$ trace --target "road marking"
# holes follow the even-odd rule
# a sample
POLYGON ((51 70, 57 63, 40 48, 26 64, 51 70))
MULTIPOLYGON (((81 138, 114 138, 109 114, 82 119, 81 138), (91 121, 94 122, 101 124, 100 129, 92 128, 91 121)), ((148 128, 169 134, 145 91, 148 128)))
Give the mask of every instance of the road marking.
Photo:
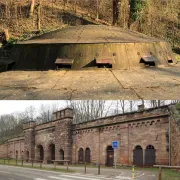
POLYGON ((52 176, 48 176, 48 178, 56 179, 61 180, 72 180, 70 179, 64 178, 52 176))
POLYGON ((138 176, 135 176, 135 179, 140 177, 145 175, 144 174, 144 173, 138 176))
POLYGON ((91 180, 101 180, 98 178, 91 178, 93 177, 90 178, 86 177, 82 177, 78 176, 78 177, 67 175, 62 175, 60 176, 67 177, 78 179, 91 180))
POLYGON ((47 179, 38 178, 33 179, 36 180, 45 180, 47 179))
POLYGON ((12 173, 8 172, 0 171, 0 173, 10 174, 12 173))
POLYGON ((120 179, 125 180, 132 180, 132 178, 123 176, 117 176, 114 178, 118 179, 122 180, 120 179))

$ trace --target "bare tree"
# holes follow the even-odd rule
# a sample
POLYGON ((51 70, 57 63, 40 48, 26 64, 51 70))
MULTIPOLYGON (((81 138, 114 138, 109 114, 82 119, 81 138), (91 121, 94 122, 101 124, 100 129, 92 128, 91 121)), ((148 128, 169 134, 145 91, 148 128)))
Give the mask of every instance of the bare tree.
POLYGON ((106 101, 100 100, 84 100, 82 101, 67 101, 67 106, 73 109, 74 111, 74 123, 79 123, 92 120, 103 117, 107 116, 108 113, 110 109, 111 103, 109 104, 106 103, 106 101))
POLYGON ((32 17, 34 13, 35 5, 35 0, 31 0, 30 9, 29 13, 29 17, 32 17))

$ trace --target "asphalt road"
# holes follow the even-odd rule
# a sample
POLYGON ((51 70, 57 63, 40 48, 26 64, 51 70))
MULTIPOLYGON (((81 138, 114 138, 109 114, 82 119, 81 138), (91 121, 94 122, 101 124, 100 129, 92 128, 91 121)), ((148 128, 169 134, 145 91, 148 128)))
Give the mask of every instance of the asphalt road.
MULTIPOLYGON (((47 171, 34 169, 17 167, 2 165, 0 165, 0 180, 131 180, 131 171, 123 170, 116 170, 113 176, 112 173, 112 169, 109 176, 107 172, 108 170, 109 169, 104 170, 106 171, 106 175, 86 174, 78 172, 76 173, 63 173, 47 171)), ((137 171, 135 174, 135 180, 155 180, 157 175, 155 172, 147 171, 148 172, 137 171)))
POLYGON ((54 100, 63 99, 67 100, 76 99, 101 99, 105 100, 122 99, 130 100, 134 99, 146 99, 153 100, 156 96, 159 99, 179 99, 180 83, 180 63, 175 66, 169 67, 156 67, 140 69, 130 70, 116 70, 106 69, 70 71, 60 70, 62 71, 12 71, 0 73, 0 99, 7 100, 34 100, 32 99, 40 100, 42 99, 47 100, 55 99, 54 100))

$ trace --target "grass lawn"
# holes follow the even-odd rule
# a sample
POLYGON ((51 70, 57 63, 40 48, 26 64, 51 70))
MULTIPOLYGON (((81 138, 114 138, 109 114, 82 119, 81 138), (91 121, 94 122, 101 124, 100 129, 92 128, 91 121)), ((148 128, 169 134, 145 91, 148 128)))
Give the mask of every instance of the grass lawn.
POLYGON ((179 170, 167 169, 163 169, 162 172, 162 180, 180 180, 180 170, 178 171, 179 170))

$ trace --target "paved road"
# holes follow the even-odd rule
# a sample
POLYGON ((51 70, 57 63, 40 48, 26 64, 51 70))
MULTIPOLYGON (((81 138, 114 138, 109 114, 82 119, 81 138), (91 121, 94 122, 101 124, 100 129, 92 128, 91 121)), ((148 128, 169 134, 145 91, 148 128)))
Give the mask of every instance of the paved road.
POLYGON ((106 100, 111 99, 128 99, 126 100, 135 99, 148 99, 153 100, 156 96, 159 99, 179 99, 180 83, 180 63, 175 66, 171 67, 158 67, 148 68, 133 70, 118 70, 102 69, 92 70, 70 71, 12 71, 0 73, 0 99, 8 99, 12 100, 19 99, 19 100, 24 99, 38 99, 36 100, 42 99, 46 100, 55 99, 67 99, 65 100, 74 99, 102 99, 106 100))
MULTIPOLYGON (((97 175, 93 174, 73 173, 61 173, 55 172, 45 171, 34 169, 32 169, 17 167, 10 166, 0 165, 0 180, 131 180, 131 173, 128 169, 128 171, 124 170, 126 171, 117 172, 120 170, 115 170, 117 171, 113 174, 115 175, 97 175)), ((155 180, 157 175, 153 172, 147 172, 137 171, 135 174, 135 179, 138 180, 155 180)))

